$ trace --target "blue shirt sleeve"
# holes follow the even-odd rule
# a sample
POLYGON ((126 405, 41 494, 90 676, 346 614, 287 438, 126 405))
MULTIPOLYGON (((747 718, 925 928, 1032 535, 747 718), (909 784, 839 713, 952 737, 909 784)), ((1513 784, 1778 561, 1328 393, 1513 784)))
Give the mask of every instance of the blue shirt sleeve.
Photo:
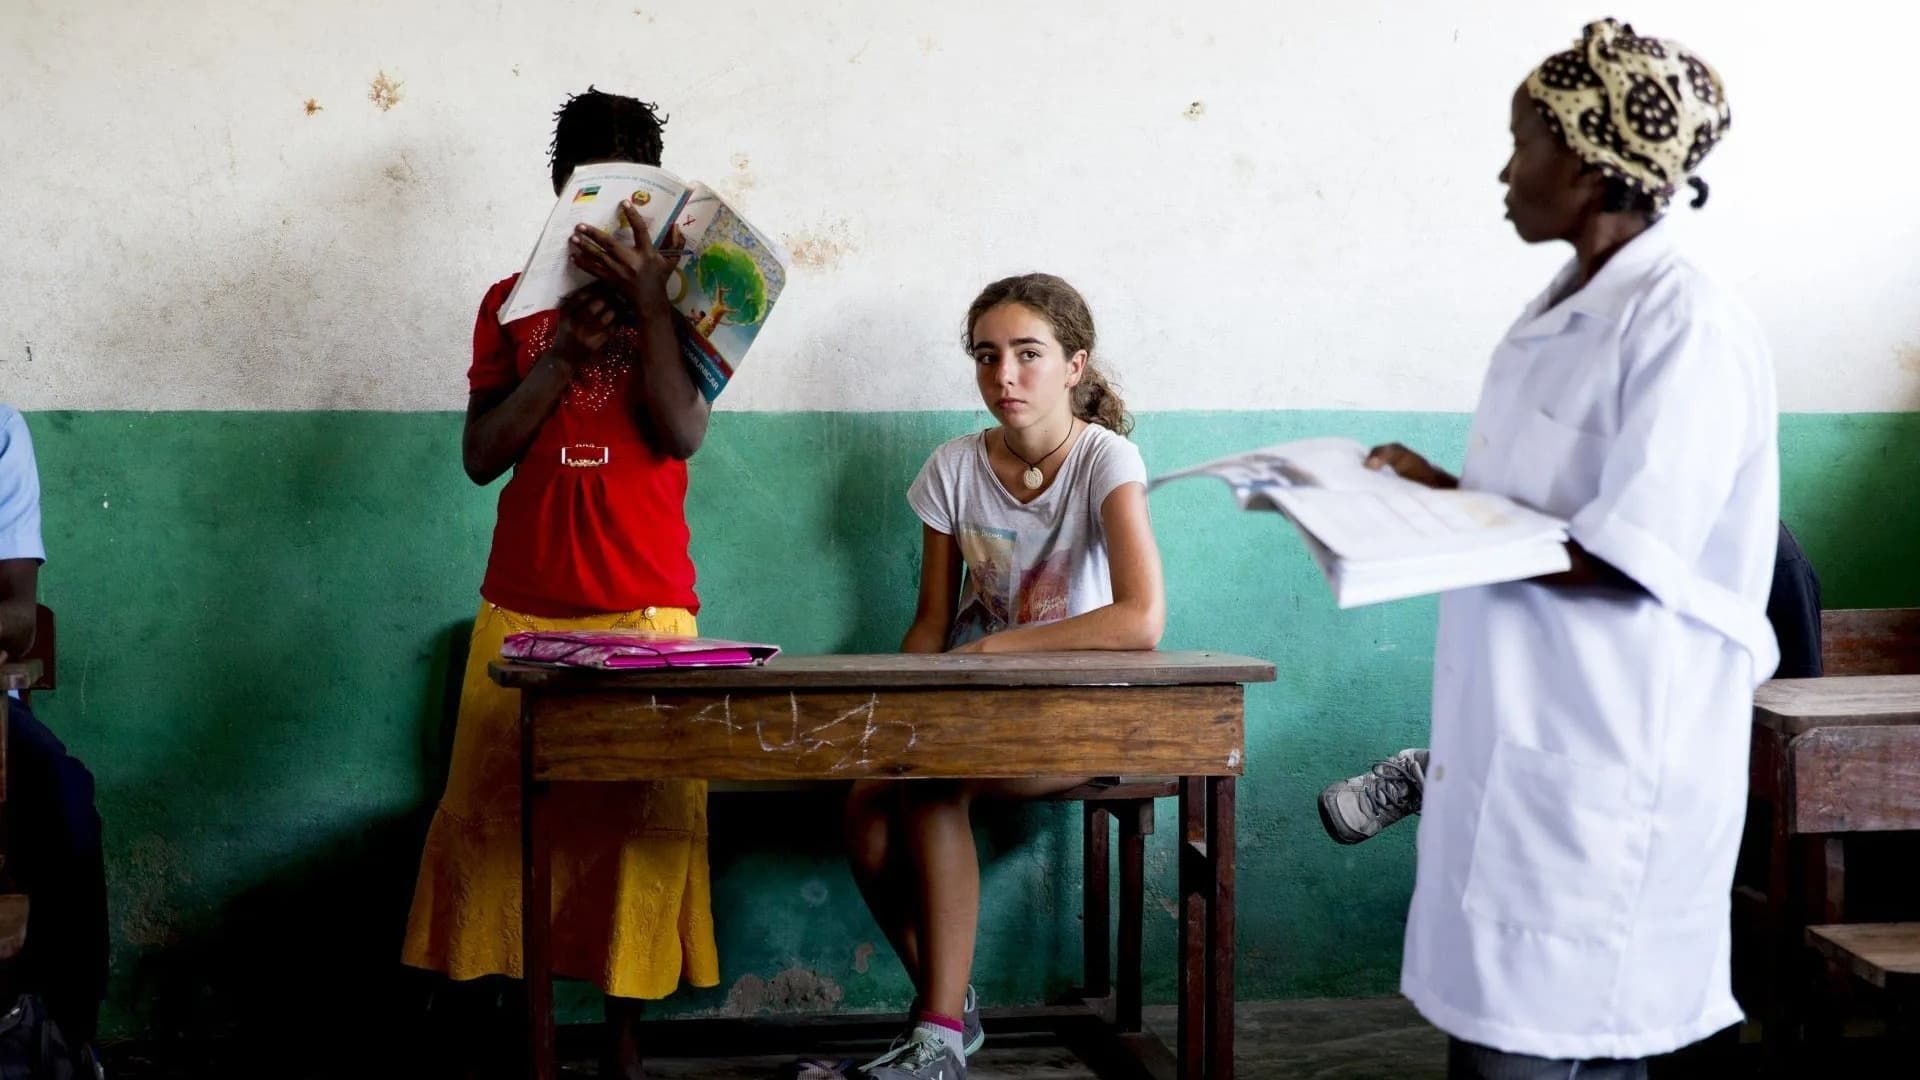
POLYGON ((42 539, 38 475, 31 435, 24 420, 17 411, 0 405, 0 559, 28 558, 45 561, 45 552, 42 539))

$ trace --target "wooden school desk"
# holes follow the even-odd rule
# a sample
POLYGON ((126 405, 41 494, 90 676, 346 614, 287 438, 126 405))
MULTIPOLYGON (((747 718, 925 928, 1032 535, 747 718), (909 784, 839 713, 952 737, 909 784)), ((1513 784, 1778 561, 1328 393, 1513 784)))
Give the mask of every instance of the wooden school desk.
POLYGON ((1807 925, 1848 922, 1845 897, 1846 835, 1854 833, 1920 829, 1920 675, 1877 675, 1772 681, 1756 691, 1750 776, 1749 841, 1753 856, 1747 863, 1763 870, 1735 883, 1736 913, 1758 947, 1746 953, 1756 978, 1743 979, 1767 1027, 1768 1042, 1782 1048, 1794 1042, 1805 1015, 1797 999, 1807 992, 1803 977, 1807 925), (1764 840, 1754 834, 1756 824, 1765 826, 1764 840))
MULTIPOLYGON (((968 779, 1141 775, 1180 776, 1178 1075, 1184 1080, 1232 1077, 1233 1025, 1235 779, 1244 767, 1243 683, 1272 681, 1275 669, 1263 661, 1208 653, 1078 652, 1001 656, 950 654, 782 657, 760 668, 615 672, 547 668, 497 660, 489 669, 496 683, 522 692, 523 956, 530 1025, 530 1077, 553 1080, 555 1069, 550 961, 551 829, 546 797, 553 783, 680 779, 771 781, 912 778, 968 779)), ((1137 1058, 1165 1057, 1142 1036, 1114 1032, 1114 1043, 1137 1058)))

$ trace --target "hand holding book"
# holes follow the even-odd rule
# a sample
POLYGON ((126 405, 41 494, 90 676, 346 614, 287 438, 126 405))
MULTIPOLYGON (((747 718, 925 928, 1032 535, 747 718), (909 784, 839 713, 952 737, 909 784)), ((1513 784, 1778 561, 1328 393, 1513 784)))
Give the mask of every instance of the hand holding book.
POLYGON ((604 347, 617 316, 613 306, 597 290, 581 290, 561 301, 560 315, 549 350, 556 358, 571 367, 583 363, 604 347))
POLYGON ((677 225, 668 226, 662 248, 655 245, 637 204, 631 199, 621 201, 619 212, 634 240, 628 242, 588 223, 578 224, 569 242, 569 254, 573 264, 616 290, 644 319, 650 315, 664 317, 668 309, 667 285, 684 253, 684 240, 677 225))
POLYGON ((1300 529, 1310 554, 1332 586, 1338 606, 1347 607, 1464 588, 1565 574, 1571 563, 1566 523, 1491 492, 1460 490, 1456 479, 1401 444, 1368 448, 1350 439, 1325 438, 1288 443, 1225 458, 1155 479, 1153 486, 1186 476, 1213 476, 1228 483, 1243 508, 1277 510, 1300 529))
POLYGON ((503 324, 559 307, 564 298, 591 285, 606 289, 608 296, 643 320, 655 313, 672 322, 679 349, 700 393, 710 404, 732 378, 767 321, 786 284, 791 259, 775 240, 746 221, 710 187, 687 183, 660 168, 630 161, 579 165, 566 180, 521 273, 498 315, 503 324))
POLYGON ((1458 489, 1459 481, 1453 475, 1433 465, 1422 456, 1399 443, 1391 443, 1371 448, 1365 460, 1365 467, 1372 469, 1388 469, 1403 478, 1439 490, 1458 489))

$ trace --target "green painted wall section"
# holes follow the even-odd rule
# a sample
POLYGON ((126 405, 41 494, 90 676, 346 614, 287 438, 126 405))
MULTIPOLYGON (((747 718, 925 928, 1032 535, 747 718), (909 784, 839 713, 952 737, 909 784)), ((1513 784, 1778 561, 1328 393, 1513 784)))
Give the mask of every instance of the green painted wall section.
MULTIPOLYGON (((37 702, 44 717, 94 769, 107 830, 115 948, 111 1027, 150 1035, 309 1025, 371 1001, 405 1006, 430 984, 399 971, 395 960, 421 834, 441 782, 450 731, 445 704, 451 638, 474 611, 494 500, 460 474, 455 414, 277 413, 44 413, 29 418, 40 452, 49 550, 43 594, 60 613, 60 689, 37 702)), ((1152 505, 1169 572, 1169 648, 1206 647, 1274 659, 1282 678, 1249 694, 1249 758, 1240 806, 1240 989, 1245 997, 1370 994, 1392 989, 1413 863, 1411 828, 1349 850, 1322 837, 1311 798, 1321 784, 1424 737, 1434 605, 1424 600, 1338 613, 1294 535, 1273 516, 1238 513, 1223 487, 1193 481, 1155 494, 1152 505)), ((721 414, 694 468, 691 514, 709 632, 778 642, 795 652, 886 650, 895 646, 912 608, 919 534, 902 492, 932 446, 981 422, 972 414, 721 414)), ((835 805, 824 794, 721 798, 713 810, 723 987, 677 998, 685 1010, 900 1006, 910 994, 837 859, 835 805)), ((1783 420, 1786 513, 1824 577, 1829 606, 1920 604, 1920 512, 1904 466, 1920 457, 1920 415, 1796 415, 1783 420)), ((1030 1001, 1068 986, 1078 970, 1078 819, 1072 813, 1050 809, 1004 813, 981 829, 989 856, 978 982, 991 1003, 1030 1001)), ((1400 439, 1457 463, 1466 423, 1458 414, 1278 412, 1148 414, 1135 434, 1152 468, 1168 469, 1248 447, 1321 433, 1400 439)), ((1157 836, 1149 868, 1149 993, 1171 994, 1170 826, 1157 836)), ((580 1016, 592 995, 568 996, 580 1016)))

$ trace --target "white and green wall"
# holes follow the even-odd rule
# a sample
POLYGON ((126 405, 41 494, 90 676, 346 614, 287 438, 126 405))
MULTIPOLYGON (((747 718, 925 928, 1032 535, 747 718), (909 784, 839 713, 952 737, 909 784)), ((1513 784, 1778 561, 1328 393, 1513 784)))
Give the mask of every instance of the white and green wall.
MULTIPOLYGON (((550 199, 544 154, 553 107, 589 82, 663 103, 669 167, 715 184, 795 252, 792 286, 694 462, 690 513, 709 630, 812 652, 892 649, 911 611, 918 537, 902 491, 934 444, 985 423, 958 343, 965 304, 993 276, 1047 268, 1084 288, 1154 469, 1295 437, 1332 433, 1409 442, 1456 463, 1485 355, 1562 253, 1522 248, 1500 217, 1508 96, 1529 66, 1605 11, 1566 2, 877 3, 198 3, 0 1, 0 399, 26 410, 40 453, 49 549, 43 592, 61 616, 60 688, 36 705, 97 775, 108 842, 115 952, 110 1022, 123 1033, 201 1033, 287 1021, 307 1005, 393 984, 417 845, 445 770, 449 644, 475 608, 495 495, 466 481, 457 460, 469 335, 480 292, 522 260, 550 199)), ((1809 24, 1798 5, 1674 0, 1616 14, 1699 47, 1725 74, 1737 122, 1707 170, 1713 203, 1683 222, 1694 245, 1758 310, 1778 355, 1785 514, 1820 569, 1830 607, 1920 603, 1911 467, 1920 448, 1920 227, 1901 105, 1920 14, 1902 5, 1836 2, 1809 24)), ((1187 484, 1154 495, 1173 611, 1166 644, 1267 656, 1282 677, 1250 693, 1240 848, 1242 994, 1257 997, 1390 991, 1412 869, 1411 829, 1347 850, 1321 836, 1311 797, 1321 784, 1424 737, 1434 606, 1419 601, 1338 613, 1294 536, 1271 517, 1238 513, 1223 488, 1187 484)), ((830 797, 728 796, 713 808, 723 988, 683 997, 689 1010, 901 1004, 909 993, 838 862, 830 797)), ((1031 1000, 1068 985, 1078 968, 1077 819, 1036 811, 990 826, 980 983, 993 1001, 1031 1000)), ((1170 991, 1172 867, 1162 844, 1149 865, 1151 991, 1170 991)))

